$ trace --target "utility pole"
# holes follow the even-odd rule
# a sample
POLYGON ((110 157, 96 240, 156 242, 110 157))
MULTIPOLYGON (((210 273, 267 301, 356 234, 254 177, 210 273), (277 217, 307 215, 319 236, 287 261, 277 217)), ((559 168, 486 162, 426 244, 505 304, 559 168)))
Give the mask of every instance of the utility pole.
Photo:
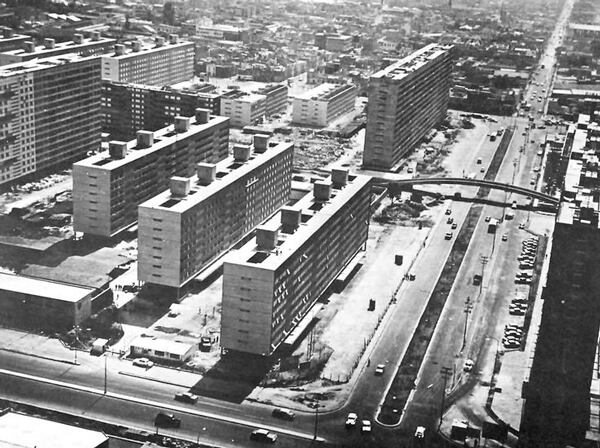
POLYGON ((107 393, 107 355, 105 352, 104 357, 105 360, 104 365, 104 395, 108 394, 107 393))
POLYGON ((485 267, 489 260, 489 257, 484 255, 481 255, 481 263, 482 267, 481 276, 482 278, 480 284, 480 294, 482 293, 483 281, 484 274, 485 270, 485 267))
POLYGON ((314 435, 314 441, 316 441, 318 436, 318 422, 319 408, 319 404, 317 400, 315 410, 316 410, 315 415, 314 435))
POLYGON ((441 368, 440 372, 442 376, 444 384, 443 383, 443 388, 442 392, 440 412, 440 418, 438 428, 438 432, 440 428, 443 420, 444 409, 445 407, 445 400, 447 381, 449 376, 452 375, 452 369, 449 367, 445 367, 445 366, 441 368))
POLYGON ((464 307, 463 311, 465 315, 464 327, 463 336, 463 341, 461 349, 461 353, 463 349, 464 350, 466 344, 466 340, 468 321, 468 317, 469 315, 472 311, 473 306, 470 300, 470 297, 467 297, 464 307))

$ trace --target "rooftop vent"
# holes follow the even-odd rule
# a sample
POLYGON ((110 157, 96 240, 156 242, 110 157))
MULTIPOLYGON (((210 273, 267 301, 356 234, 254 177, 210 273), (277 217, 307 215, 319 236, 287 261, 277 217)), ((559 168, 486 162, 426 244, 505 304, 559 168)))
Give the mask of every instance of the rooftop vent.
POLYGON ((234 160, 238 162, 243 162, 248 161, 249 158, 251 153, 251 149, 250 145, 236 144, 233 148, 234 160))
POLYGON ((7 28, 3 28, 3 37, 5 38, 9 38, 13 37, 14 33, 14 30, 11 28, 5 27, 7 28))
POLYGON ((269 251, 275 249, 277 244, 278 236, 278 229, 263 225, 258 227, 256 231, 256 242, 259 250, 264 250, 269 251))
POLYGON ((190 192, 191 182, 189 178, 182 177, 176 176, 170 177, 170 191, 172 196, 184 197, 190 192))
POLYGON ((332 190, 332 181, 318 181, 313 184, 313 191, 315 199, 321 201, 326 201, 330 199, 332 190))
POLYGON ((176 34, 169 34, 169 43, 172 44, 177 44, 178 42, 178 35, 176 34))
POLYGON ((136 132, 137 138, 137 146, 141 148, 148 148, 152 146, 154 142, 154 132, 142 130, 136 132))
POLYGON ((83 44, 84 40, 84 38, 82 34, 74 34, 73 37, 73 42, 76 44, 83 44))
POLYGON ((210 110, 208 109, 198 108, 195 110, 196 124, 203 124, 207 123, 210 119, 210 110))
POLYGON ((297 207, 289 206, 283 206, 281 209, 281 217, 282 233, 293 233, 299 226, 301 222, 301 209, 297 207))
POLYGON ((109 153, 112 158, 117 159, 124 159, 127 154, 127 143, 122 141, 118 141, 112 140, 114 141, 109 141, 109 153))
POLYGON ((55 47, 55 40, 51 38, 45 38, 44 41, 44 47, 47 49, 54 49, 55 47))
POLYGON ((348 178, 349 170, 345 169, 333 168, 331 171, 331 178, 334 188, 341 188, 345 186, 348 182, 348 178))
POLYGON ((25 41, 24 44, 24 48, 25 52, 29 53, 33 53, 35 50, 35 43, 32 41, 25 41))
POLYGON ((94 31, 92 32, 91 33, 91 40, 94 41, 99 41, 101 36, 99 31, 94 31))
POLYGON ((175 130, 176 132, 180 133, 188 131, 190 126, 190 118, 181 116, 177 116, 176 115, 174 124, 175 130))
POLYGON ((255 134, 253 140, 254 145, 254 149, 256 153, 263 153, 268 149, 269 137, 268 135, 264 134, 255 134))
POLYGON ((115 55, 118 56, 123 55, 125 52, 125 46, 122 44, 116 44, 114 47, 115 55))
POLYGON ((216 165, 208 163, 196 163, 196 171, 199 184, 205 186, 211 184, 216 178, 216 165))
POLYGON ((165 43, 164 38, 160 36, 155 38, 155 43, 156 47, 162 47, 164 44, 165 43))
POLYGON ((141 42, 138 40, 134 40, 132 44, 132 51, 137 52, 139 52, 141 49, 141 42))

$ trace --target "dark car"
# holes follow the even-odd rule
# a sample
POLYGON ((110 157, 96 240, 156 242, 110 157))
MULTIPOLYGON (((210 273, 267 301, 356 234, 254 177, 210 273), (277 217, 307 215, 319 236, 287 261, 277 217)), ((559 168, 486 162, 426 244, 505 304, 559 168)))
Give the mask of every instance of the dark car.
POLYGON ((181 425, 181 420, 172 414, 167 413, 163 412, 160 412, 156 415, 154 423, 156 427, 164 427, 179 428, 181 425))
POLYGON ((184 393, 177 393, 174 398, 177 401, 188 403, 196 403, 199 397, 195 395, 188 392, 184 393))
POLYGON ((294 412, 290 410, 282 408, 274 408, 272 412, 272 416, 278 418, 291 421, 294 420, 295 416, 294 412))

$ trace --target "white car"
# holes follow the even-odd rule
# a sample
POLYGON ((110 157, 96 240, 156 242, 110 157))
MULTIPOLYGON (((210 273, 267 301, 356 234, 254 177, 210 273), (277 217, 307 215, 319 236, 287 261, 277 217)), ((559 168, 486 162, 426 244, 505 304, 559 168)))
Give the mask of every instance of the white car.
POLYGON ((372 429, 370 420, 362 420, 361 432, 364 433, 371 432, 371 428, 372 429))
POLYGON ((471 359, 467 359, 464 364, 463 369, 465 372, 469 372, 473 369, 474 365, 474 361, 471 359))
POLYGON ((346 420, 345 424, 346 428, 350 428, 355 427, 358 419, 358 415, 355 413, 349 413, 346 420))
POLYGON ((383 375, 385 369, 385 365, 383 364, 378 364, 375 369, 375 375, 383 375))
POLYGON ((146 358, 138 358, 133 361, 133 365, 139 367, 149 368, 153 367, 154 363, 148 359, 146 358))
POLYGON ((414 437, 417 438, 421 439, 425 437, 425 434, 426 428, 422 426, 417 426, 416 430, 415 431, 414 437))

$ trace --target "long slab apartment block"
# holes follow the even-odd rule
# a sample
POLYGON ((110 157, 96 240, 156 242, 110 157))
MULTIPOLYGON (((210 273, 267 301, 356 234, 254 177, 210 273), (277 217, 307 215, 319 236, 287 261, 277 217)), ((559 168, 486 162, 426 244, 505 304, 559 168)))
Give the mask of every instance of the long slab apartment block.
POLYGON ((376 73, 371 76, 369 85, 367 121, 363 159, 364 167, 372 169, 389 170, 399 163, 434 126, 445 118, 448 106, 452 67, 453 47, 430 44, 376 73))
POLYGON ((134 83, 161 86, 179 83, 190 80, 194 74, 194 59, 195 51, 193 42, 180 42, 177 35, 171 34, 167 40, 158 36, 152 44, 139 41, 133 41, 130 46, 119 44, 114 45, 114 53, 102 56, 102 79, 106 81, 134 83))
POLYGON ((0 184, 8 183, 24 176, 39 172, 50 172, 66 168, 75 161, 85 158, 88 152, 99 150, 101 141, 100 97, 101 93, 100 72, 100 60, 96 57, 83 57, 70 54, 4 66, 0 67, 0 133, 2 137, 0 148, 0 184))
POLYGON ((324 127, 329 125, 332 121, 344 114, 349 112, 354 109, 357 94, 357 90, 355 86, 349 84, 339 85, 326 83, 318 86, 294 98, 292 108, 292 116, 293 122, 301 125, 320 126, 324 127))
POLYGON ((228 254, 224 262, 223 273, 221 344, 225 350, 270 356, 301 321, 322 294, 363 246, 367 240, 370 214, 371 177, 361 175, 349 175, 348 171, 335 169, 330 177, 314 183, 313 194, 309 193, 292 206, 287 206, 258 228, 256 237, 239 249, 228 254))
POLYGON ((197 175, 190 178, 178 177, 171 178, 171 188, 140 205, 138 227, 138 279, 147 283, 178 288, 187 282, 234 245, 288 201, 290 197, 293 162, 293 143, 268 143, 268 136, 256 135, 253 145, 235 145, 233 156, 216 164, 197 164, 197 175))
POLYGON ((199 109, 194 117, 176 117, 174 125, 153 132, 145 131, 138 131, 136 140, 127 142, 113 141, 109 142, 109 150, 92 156, 73 165, 73 193, 74 231, 89 234, 110 237, 137 221, 137 206, 152 197, 169 188, 170 176, 191 176, 194 171, 194 164, 202 162, 216 163, 226 158, 228 153, 229 118, 209 115, 209 111, 199 109))

